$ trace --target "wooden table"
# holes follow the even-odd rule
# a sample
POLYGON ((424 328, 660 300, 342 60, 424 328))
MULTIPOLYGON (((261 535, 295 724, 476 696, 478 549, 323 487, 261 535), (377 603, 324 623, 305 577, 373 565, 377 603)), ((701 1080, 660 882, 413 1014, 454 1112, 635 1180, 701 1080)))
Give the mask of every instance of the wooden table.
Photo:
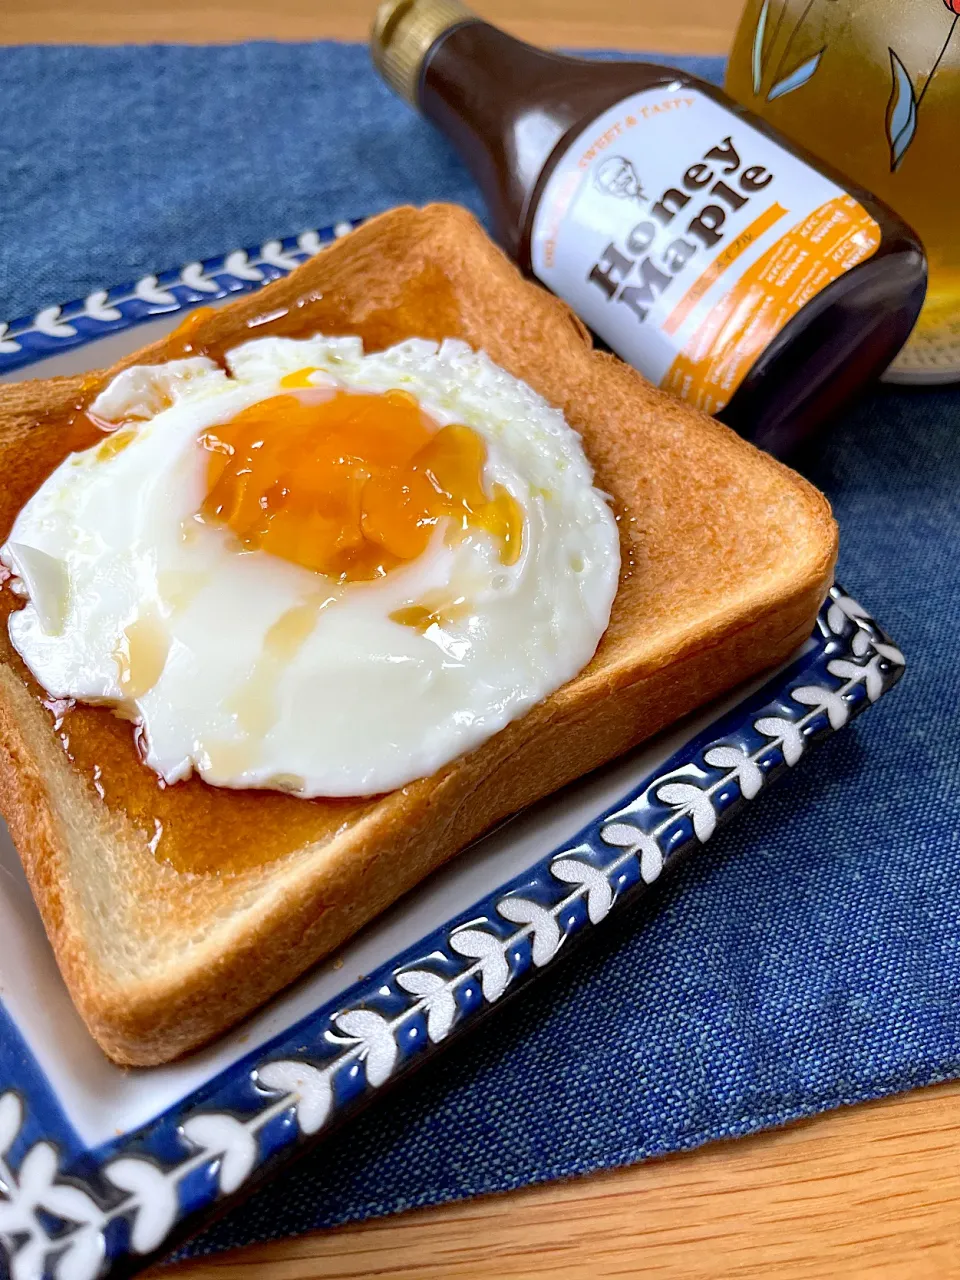
MULTIPOLYGON (((554 1277, 653 1275, 687 1280, 734 1275, 789 1280, 800 1277, 896 1277, 937 1280, 960 1274, 960 1083, 950 1083, 879 1102, 841 1110, 756 1137, 721 1143, 617 1172, 395 1217, 243 1251, 162 1271, 171 1280, 297 1280, 371 1276, 400 1279, 554 1277)), ((339 38, 364 39, 375 0, 0 0, 0 42, 108 42, 339 38)), ((741 0, 475 0, 475 8, 500 25, 538 44, 721 53, 729 47, 741 0)))

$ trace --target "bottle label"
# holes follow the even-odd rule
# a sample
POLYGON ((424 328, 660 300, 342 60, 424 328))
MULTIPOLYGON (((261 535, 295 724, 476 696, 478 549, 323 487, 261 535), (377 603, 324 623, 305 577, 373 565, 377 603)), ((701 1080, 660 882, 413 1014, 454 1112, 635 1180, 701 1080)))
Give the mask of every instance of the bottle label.
POLYGON ((758 357, 791 318, 824 287, 873 254, 882 238, 878 224, 851 195, 734 114, 697 90, 669 84, 635 93, 598 117, 570 145, 548 180, 534 217, 531 266, 540 281, 565 300, 614 351, 654 382, 712 414, 724 408, 758 357))

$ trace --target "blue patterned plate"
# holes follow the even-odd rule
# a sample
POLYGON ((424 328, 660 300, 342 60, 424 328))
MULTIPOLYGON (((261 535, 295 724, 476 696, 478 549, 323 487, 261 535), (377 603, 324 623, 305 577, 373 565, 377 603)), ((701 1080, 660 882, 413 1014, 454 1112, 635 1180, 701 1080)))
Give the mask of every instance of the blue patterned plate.
MULTIPOLYGON (((808 642, 779 672, 734 693, 644 747, 527 811, 471 847, 258 1014, 206 1050, 166 1067, 131 1072, 112 1065, 90 1039, 64 988, 15 853, 3 831, 0 847, 0 936, 4 937, 0 1031, 0 1261, 14 1280, 82 1280, 130 1274, 202 1226, 226 1199, 249 1190, 287 1159, 483 1017, 496 1003, 569 951, 574 940, 630 906, 680 855, 699 848, 725 820, 891 688, 903 674, 903 656, 856 601, 834 586, 808 642)), ((39 377, 102 367, 174 326, 185 309, 258 287, 288 271, 349 227, 342 224, 170 271, 0 327, 0 380, 27 366, 39 377)))

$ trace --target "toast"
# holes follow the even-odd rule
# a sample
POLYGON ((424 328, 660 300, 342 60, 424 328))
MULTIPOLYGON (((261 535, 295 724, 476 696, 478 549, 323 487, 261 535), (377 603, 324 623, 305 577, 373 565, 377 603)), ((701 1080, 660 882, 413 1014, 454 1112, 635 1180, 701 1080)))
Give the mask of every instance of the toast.
POLYGON ((118 1063, 149 1065, 170 1060, 219 1034, 301 974, 465 845, 502 819, 616 756, 732 686, 782 661, 808 636, 832 578, 837 534, 826 500, 802 478, 711 419, 657 390, 620 360, 592 350, 587 332, 565 305, 521 275, 462 208, 399 208, 372 220, 268 288, 205 315, 102 375, 21 383, 0 389, 0 538, 5 538, 17 511, 67 453, 92 443, 97 432, 76 409, 123 366, 172 359, 192 350, 216 353, 260 334, 359 333, 370 351, 412 337, 464 339, 540 392, 581 434, 599 486, 611 495, 620 521, 622 574, 608 629, 593 660, 580 675, 480 747, 426 778, 377 798, 309 801, 282 794, 214 789, 196 778, 163 790, 137 756, 132 728, 101 707, 78 707, 66 713, 45 698, 8 642, 7 617, 20 601, 0 590, 0 802, 71 995, 97 1042, 118 1063))

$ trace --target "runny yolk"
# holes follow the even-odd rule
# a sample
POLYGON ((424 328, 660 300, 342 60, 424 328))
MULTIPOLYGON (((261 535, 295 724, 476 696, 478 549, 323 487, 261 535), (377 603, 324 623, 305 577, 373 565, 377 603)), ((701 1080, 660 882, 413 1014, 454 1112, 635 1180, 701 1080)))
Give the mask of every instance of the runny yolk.
POLYGON ((523 514, 518 502, 500 485, 487 495, 482 481, 487 449, 481 437, 466 425, 436 426, 410 394, 398 389, 375 395, 323 388, 278 395, 251 406, 230 421, 205 431, 199 441, 209 453, 208 491, 199 515, 228 525, 246 549, 260 549, 323 574, 348 581, 376 578, 423 553, 438 522, 449 518, 460 531, 484 530, 497 540, 502 563, 515 564, 521 549, 523 514))

